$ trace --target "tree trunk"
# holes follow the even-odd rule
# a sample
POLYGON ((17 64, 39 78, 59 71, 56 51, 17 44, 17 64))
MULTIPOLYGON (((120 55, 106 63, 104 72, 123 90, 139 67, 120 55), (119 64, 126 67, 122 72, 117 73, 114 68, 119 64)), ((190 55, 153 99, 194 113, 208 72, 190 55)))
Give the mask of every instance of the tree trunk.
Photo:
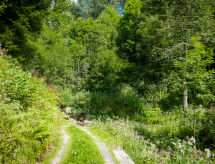
POLYGON ((183 108, 186 116, 187 115, 188 117, 188 93, 186 88, 183 95, 183 108))

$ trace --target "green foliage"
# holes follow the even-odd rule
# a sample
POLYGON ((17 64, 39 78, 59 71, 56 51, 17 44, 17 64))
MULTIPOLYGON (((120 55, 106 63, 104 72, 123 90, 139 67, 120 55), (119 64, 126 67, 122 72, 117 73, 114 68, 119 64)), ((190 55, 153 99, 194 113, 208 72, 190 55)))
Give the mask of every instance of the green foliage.
POLYGON ((135 56, 136 54, 136 47, 138 44, 138 37, 139 39, 137 32, 138 28, 138 24, 140 20, 140 12, 142 5, 141 6, 141 1, 137 0, 129 0, 125 5, 124 11, 123 12, 123 16, 120 22, 120 28, 119 33, 118 44, 120 48, 120 52, 126 54, 123 54, 123 57, 129 59, 129 60, 134 62, 136 58, 135 56))
POLYGON ((1 132, 0 141, 0 163, 34 163, 40 159, 44 153, 49 152, 49 147, 55 144, 58 138, 58 128, 60 124, 59 122, 60 120, 56 105, 56 96, 50 91, 37 79, 31 77, 30 73, 26 73, 21 70, 22 69, 15 64, 14 65, 14 61, 7 59, 7 60, 0 56, 0 114, 1 118, 0 123, 0 134, 1 132))
POLYGON ((188 90, 191 95, 191 102, 194 103, 199 104, 200 101, 202 105, 205 105, 209 103, 213 103, 214 96, 211 93, 210 86, 208 86, 208 82, 210 82, 212 77, 213 70, 207 70, 208 66, 213 63, 213 54, 211 49, 207 50, 205 46, 200 42, 200 38, 193 38, 192 41, 190 50, 188 50, 186 56, 179 58, 176 62, 175 60, 174 64, 177 70, 177 74, 173 72, 172 78, 170 75, 171 82, 174 90, 181 92, 186 89, 188 89, 188 90))
MULTIPOLYGON (((126 3, 124 8, 124 1, 107 1, 94 0, 90 1, 78 1, 77 5, 73 4, 68 1, 56 1, 46 20, 41 36, 36 42, 36 51, 35 60, 32 64, 39 72, 41 76, 45 76, 47 82, 58 86, 59 95, 63 98, 62 105, 66 106, 70 106, 75 110, 88 110, 103 113, 114 113, 122 116, 129 115, 135 120, 149 124, 155 131, 151 132, 147 127, 138 127, 140 133, 156 138, 161 134, 166 137, 179 137, 183 139, 187 136, 192 136, 194 129, 196 129, 197 137, 202 128, 202 124, 197 124, 198 128, 195 128, 191 125, 197 115, 190 113, 190 120, 183 119, 181 114, 175 113, 169 113, 164 116, 162 111, 169 109, 175 111, 179 109, 182 102, 182 91, 188 88, 190 108, 197 105, 202 105, 209 108, 214 104, 214 93, 213 54, 212 50, 214 45, 214 10, 211 10, 215 2, 203 0, 197 1, 175 0, 171 1, 155 0, 131 0, 126 3), (115 6, 119 6, 123 11, 123 15, 119 16, 115 6), (179 127, 175 131, 174 126, 179 127), (176 119, 176 123, 172 122, 176 119)), ((201 122, 203 116, 197 119, 201 122)))
POLYGON ((47 23, 44 27, 42 34, 35 44, 37 48, 37 55, 35 56, 36 62, 35 61, 31 64, 41 72, 39 73, 47 78, 47 82, 66 88, 71 88, 78 92, 82 89, 101 90, 106 90, 118 84, 120 78, 119 75, 126 66, 126 62, 118 58, 116 54, 116 45, 115 41, 118 34, 116 29, 119 21, 119 17, 116 12, 112 7, 108 7, 100 17, 95 21, 90 18, 86 20, 78 19, 71 22, 72 16, 68 16, 64 10, 57 10, 57 4, 54 12, 56 12, 57 16, 53 14, 47 18, 47 23), (55 28, 56 24, 58 28, 55 28), (52 24, 49 23, 50 20, 52 24))
POLYGON ((214 127, 215 125, 215 110, 213 109, 209 110, 207 110, 206 113, 205 118, 204 116, 201 122, 202 124, 202 129, 200 131, 198 136, 198 140, 200 141, 199 143, 202 148, 209 148, 214 149, 215 147, 215 137, 214 139, 215 133, 214 127))
POLYGON ((78 4, 80 7, 82 17, 86 19, 90 17, 94 18, 95 19, 99 17, 104 11, 105 10, 110 6, 111 6, 117 10, 121 11, 124 7, 124 6, 127 1, 128 0, 90 0, 92 1, 84 0, 78 0, 78 4))
MULTIPOLYGON (((210 9, 213 6, 212 1, 200 0, 202 1, 189 1, 183 0, 179 1, 177 0, 173 1, 151 0, 141 1, 131 0, 125 5, 124 14, 120 22, 119 31, 120 34, 118 38, 119 54, 121 57, 129 59, 130 62, 135 62, 135 64, 139 66, 139 72, 141 72, 145 79, 158 82, 169 76, 170 73, 175 71, 174 66, 174 61, 179 59, 180 57, 184 57, 190 41, 192 37, 201 37, 204 45, 207 45, 207 48, 213 47, 214 41, 213 36, 214 27, 213 10, 210 9)), ((140 81, 142 80, 142 76, 140 76, 140 81)))
POLYGON ((0 41, 3 47, 4 48, 8 49, 10 54, 16 57, 19 57, 20 60, 28 60, 31 56, 32 58, 34 48, 33 47, 32 42, 41 30, 42 26, 42 21, 45 15, 46 11, 49 6, 51 2, 51 0, 28 1, 24 0, 17 0, 16 3, 6 0, 4 0, 0 2, 1 9, 0 10, 0 27, 1 25, 0 34, 0 41))
MULTIPOLYGON (((14 2, 3 0, 0 4, 0 47, 0 54, 8 51, 20 61, 28 61, 28 66, 34 70, 34 74, 40 76, 50 84, 55 85, 61 98, 61 106, 71 106, 74 110, 88 109, 96 112, 117 114, 123 117, 128 115, 134 120, 146 123, 142 124, 129 123, 131 135, 125 136, 119 136, 124 132, 120 127, 118 131, 111 127, 107 127, 120 141, 125 148, 138 163, 144 156, 144 161, 157 163, 163 161, 172 163, 195 162, 203 158, 202 162, 205 162, 205 154, 200 157, 191 158, 197 153, 187 141, 176 141, 177 137, 183 139, 187 136, 193 135, 199 142, 195 144, 203 149, 211 143, 211 148, 214 148, 214 134, 213 130, 214 122, 214 110, 202 110, 206 107, 211 108, 215 103, 214 58, 214 46, 215 41, 214 0, 128 0, 79 0, 75 3, 68 0, 45 0, 33 1, 21 0, 14 2), (190 109, 189 120, 182 117, 181 112, 177 113, 182 101, 182 94, 183 90, 188 90, 190 109), (141 141, 137 139, 140 135, 150 139, 155 145, 156 139, 162 144, 157 144, 159 151, 155 150, 155 146, 150 146, 145 140, 141 141), (202 105, 203 109, 196 109, 196 105, 202 105), (184 160, 182 151, 188 153, 184 160), (173 151, 167 150, 167 145, 172 147, 173 151), (174 141, 161 141, 170 139, 174 137, 174 141), (167 109, 172 109, 167 113, 162 113, 167 109), (131 140, 132 147, 126 142, 131 140), (144 146, 150 148, 145 151, 144 146), (141 154, 144 150, 147 154, 141 154), (183 149, 179 147, 183 144, 183 149)), ((0 102, 2 109, 0 115, 5 118, 0 121, 2 131, 6 139, 0 141, 0 160, 4 162, 11 159, 12 163, 17 160, 17 163, 31 163, 37 161, 52 142, 51 138, 56 132, 52 125, 58 126, 58 118, 54 119, 56 112, 48 109, 55 109, 56 97, 46 89, 37 78, 33 78, 30 72, 23 72, 15 60, 6 60, 0 55, 0 102), (19 147, 26 142, 27 146, 19 147), (34 114, 37 120, 33 121, 34 114)))
POLYGON ((182 81, 186 81, 188 86, 191 85, 199 85, 200 81, 208 77, 210 72, 206 70, 207 66, 213 63, 213 55, 212 50, 206 50, 204 45, 200 42, 200 38, 193 38, 192 41, 192 47, 189 51, 188 49, 187 55, 183 58, 179 58, 179 60, 174 63, 175 67, 179 70, 178 73, 178 77, 182 79, 182 81))
POLYGON ((121 60, 121 59, 117 57, 114 50, 108 50, 103 47, 100 47, 97 54, 96 53, 94 63, 90 69, 90 72, 87 77, 86 83, 88 86, 88 90, 94 91, 109 90, 112 88, 115 88, 118 83, 119 85, 120 78, 120 74, 126 66, 126 63, 121 60))
POLYGON ((93 112, 104 113, 111 113, 120 114, 122 115, 126 113, 127 114, 132 114, 140 112, 143 108, 143 103, 140 96, 133 88, 127 85, 123 85, 117 88, 117 90, 110 92, 80 92, 73 94, 74 95, 70 97, 69 105, 77 109, 82 109, 89 110, 93 112))

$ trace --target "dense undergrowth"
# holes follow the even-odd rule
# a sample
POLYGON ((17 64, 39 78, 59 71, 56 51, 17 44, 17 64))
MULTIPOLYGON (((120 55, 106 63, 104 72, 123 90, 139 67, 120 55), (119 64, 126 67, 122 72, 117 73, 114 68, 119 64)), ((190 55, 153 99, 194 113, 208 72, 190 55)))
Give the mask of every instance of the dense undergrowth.
POLYGON ((35 162, 43 159, 46 153, 50 151, 55 144, 58 139, 58 127, 59 127, 61 118, 56 105, 57 105, 56 96, 53 92, 46 88, 46 86, 36 78, 32 76, 30 72, 24 72, 17 63, 13 60, 7 57, 0 56, 0 126, 0 163, 35 163, 35 162))
POLYGON ((203 149, 196 148, 197 142, 195 137, 191 136, 192 132, 192 125, 184 119, 179 119, 180 113, 170 113, 168 114, 163 114, 157 115, 157 118, 153 117, 148 117, 149 123, 132 121, 128 119, 124 119, 117 117, 115 117, 112 119, 108 117, 101 117, 97 120, 95 120, 91 126, 91 130, 100 137, 105 140, 110 145, 115 146, 114 142, 120 145, 129 155, 134 161, 134 162, 139 164, 146 163, 214 163, 214 152, 207 148, 203 149), (181 136, 184 139, 180 139, 181 136))
MULTIPOLYGON (((104 115, 112 117, 116 116, 136 122, 139 126, 135 126, 135 130, 141 135, 149 138, 154 141, 162 136, 164 141, 160 143, 160 147, 168 145, 170 138, 175 140, 179 139, 184 141, 188 137, 194 137, 196 141, 195 145, 197 149, 201 149, 203 151, 206 149, 214 150, 215 140, 214 124, 215 126, 214 112, 215 112, 213 108, 207 108, 200 105, 189 105, 189 111, 186 116, 180 105, 181 100, 180 95, 170 95, 174 93, 168 93, 168 88, 165 86, 142 84, 135 88, 125 84, 115 90, 108 92, 79 92, 75 94, 62 95, 62 97, 68 100, 67 103, 75 110, 88 110, 98 115, 104 115)), ((202 99, 201 101, 206 101, 208 100, 202 99)))
POLYGON ((66 92, 67 91, 60 92, 61 96, 64 101, 66 105, 70 106, 75 110, 79 109, 80 110, 89 110, 93 112, 102 113, 114 113, 129 114, 136 112, 140 112, 143 106, 143 102, 140 95, 138 94, 136 90, 128 85, 124 84, 123 84, 115 90, 114 91, 100 92, 95 92, 83 91, 72 94, 71 93, 70 91, 66 92))

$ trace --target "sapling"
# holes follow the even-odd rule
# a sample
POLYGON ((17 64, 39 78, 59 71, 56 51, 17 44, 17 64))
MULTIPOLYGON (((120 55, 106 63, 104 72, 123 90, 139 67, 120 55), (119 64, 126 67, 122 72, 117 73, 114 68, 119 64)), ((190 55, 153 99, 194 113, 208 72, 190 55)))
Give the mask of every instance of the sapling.
POLYGON ((206 78, 209 77, 212 72, 207 70, 207 66, 208 66, 213 63, 213 50, 211 49, 206 49, 205 45, 201 43, 200 38, 196 37, 193 37, 192 40, 190 48, 187 52, 185 56, 186 57, 181 58, 175 62, 174 63, 175 67, 178 69, 178 74, 177 74, 183 83, 184 84, 179 85, 179 86, 183 91, 183 107, 185 114, 188 114, 188 99, 189 99, 188 95, 189 91, 193 90, 194 89, 195 91, 196 86, 202 87, 204 89, 202 84, 204 84, 206 78))

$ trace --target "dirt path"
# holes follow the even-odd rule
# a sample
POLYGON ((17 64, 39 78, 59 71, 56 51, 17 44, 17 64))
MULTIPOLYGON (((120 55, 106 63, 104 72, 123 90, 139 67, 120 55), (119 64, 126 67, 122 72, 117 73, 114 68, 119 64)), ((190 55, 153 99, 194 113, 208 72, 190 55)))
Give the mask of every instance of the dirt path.
POLYGON ((63 155, 66 150, 69 140, 70 136, 66 133, 65 128, 64 130, 65 126, 62 130, 62 138, 63 142, 62 140, 62 145, 60 149, 57 153, 55 157, 51 160, 51 164, 59 164, 62 159, 63 155))
MULTIPOLYGON (((94 139, 98 147, 103 158, 105 162, 105 164, 114 164, 114 162, 112 154, 109 150, 109 148, 94 135, 90 132, 89 131, 86 127, 80 126, 77 127, 84 131, 94 139)), ((125 152, 119 147, 113 149, 114 156, 115 156, 119 164, 135 164, 125 152)))
POLYGON ((113 152, 117 160, 120 164, 135 164, 132 160, 124 151, 124 150, 119 147, 116 148, 115 149, 114 147, 113 152))
POLYGON ((108 147, 106 147, 106 145, 104 143, 100 142, 100 140, 95 136, 90 133, 87 128, 82 126, 79 126, 77 127, 84 131, 90 136, 93 138, 97 145, 103 158, 105 162, 105 164, 114 164, 114 162, 111 152, 110 152, 108 147))
MULTIPOLYGON (((77 125, 77 127, 84 131, 90 136, 93 138, 97 145, 103 158, 105 162, 105 164, 112 164, 116 163, 114 161, 113 155, 114 154, 114 155, 117 160, 119 164, 135 164, 125 152, 119 147, 117 147, 113 149, 113 154, 112 154, 109 150, 110 148, 108 147, 102 142, 94 135, 87 129, 87 127, 77 125)), ((51 160, 51 164, 60 164, 60 160, 61 161, 64 154, 66 150, 70 137, 65 130, 65 127, 68 127, 69 125, 66 126, 65 125, 61 131, 62 135, 62 145, 60 149, 57 153, 55 157, 51 160)))

